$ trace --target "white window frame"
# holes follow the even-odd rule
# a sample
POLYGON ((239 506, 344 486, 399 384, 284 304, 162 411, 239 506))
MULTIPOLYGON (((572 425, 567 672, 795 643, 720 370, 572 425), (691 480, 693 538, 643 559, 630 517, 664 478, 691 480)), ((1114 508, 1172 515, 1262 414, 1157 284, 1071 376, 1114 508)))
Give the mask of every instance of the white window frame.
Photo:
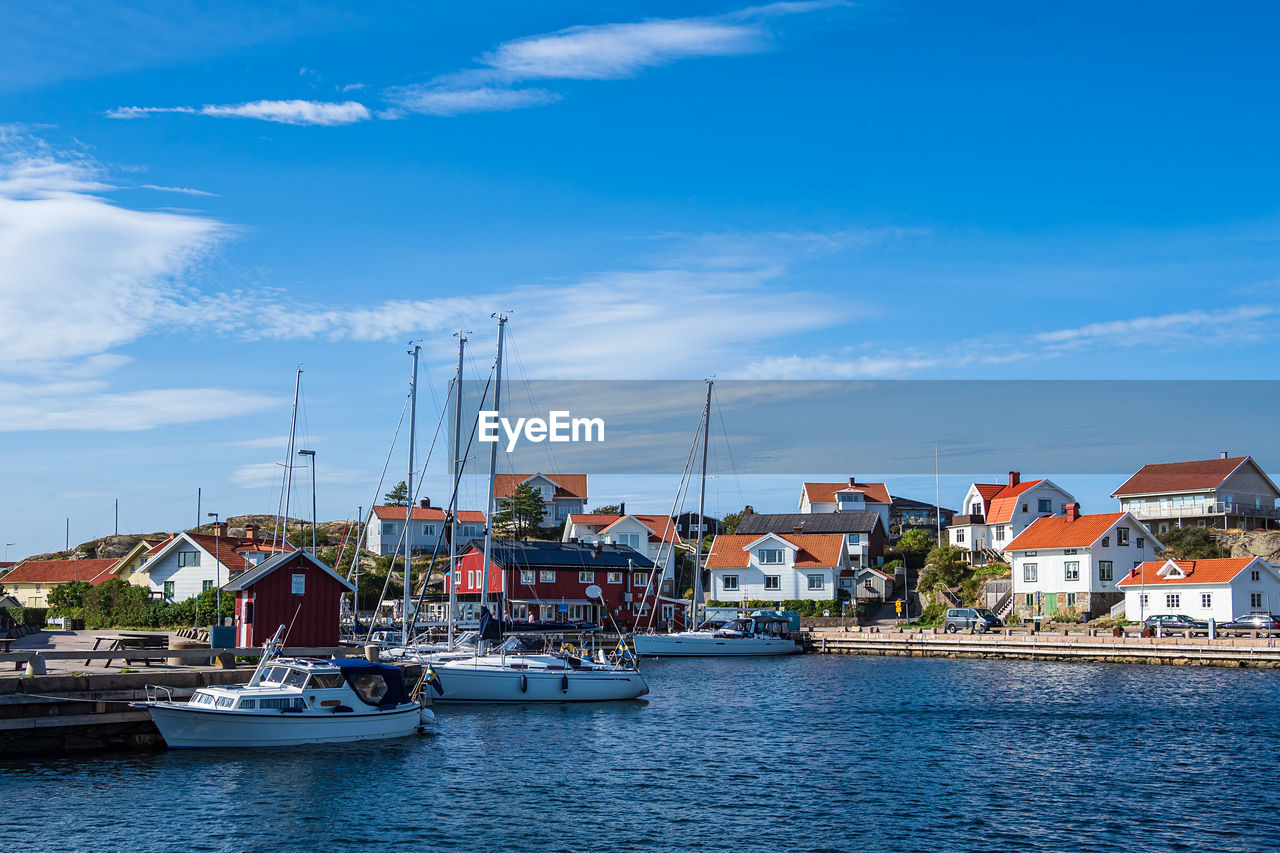
POLYGON ((595 582, 595 571, 579 571, 579 583, 594 584, 595 582))
POLYGON ((825 590, 825 575, 818 573, 807 574, 807 591, 814 591, 825 590))
POLYGON ((777 548, 762 548, 757 550, 757 560, 760 565, 781 565, 785 564, 785 549, 777 548))
POLYGON ((1212 606, 1212 592, 1205 592, 1201 594, 1201 607, 1205 609, 1210 609, 1212 606))
POLYGON ((529 569, 520 569, 520 583, 523 585, 530 586, 534 585, 536 576, 535 570, 529 569))
POLYGON ((738 575, 735 574, 731 575, 723 575, 721 579, 721 587, 724 592, 737 592, 740 588, 740 579, 738 575))
POLYGON ((764 575, 764 590, 769 591, 780 591, 781 587, 781 575, 764 575))
POLYGON ((539 582, 555 582, 555 570, 551 569, 539 569, 539 582))
POLYGON ((1255 592, 1250 594, 1250 604, 1251 610, 1260 610, 1263 606, 1263 594, 1255 592))
POLYGON ((633 578, 632 585, 636 587, 643 587, 647 588, 649 583, 649 571, 637 571, 633 573, 633 578))
POLYGON ((1024 583, 1034 583, 1038 582, 1038 563, 1023 563, 1024 575, 1024 583))
POLYGON ((611 571, 607 573, 607 583, 612 584, 619 584, 623 583, 623 573, 620 571, 611 571))
POLYGON ((178 553, 178 568, 193 567, 198 567, 200 564, 200 552, 197 550, 180 550, 178 553))
POLYGON ((1080 561, 1066 561, 1064 564, 1064 582, 1078 581, 1080 578, 1080 561))
POLYGON ((1175 610, 1180 608, 1180 594, 1176 593, 1166 593, 1166 600, 1165 604, 1166 608, 1175 610))

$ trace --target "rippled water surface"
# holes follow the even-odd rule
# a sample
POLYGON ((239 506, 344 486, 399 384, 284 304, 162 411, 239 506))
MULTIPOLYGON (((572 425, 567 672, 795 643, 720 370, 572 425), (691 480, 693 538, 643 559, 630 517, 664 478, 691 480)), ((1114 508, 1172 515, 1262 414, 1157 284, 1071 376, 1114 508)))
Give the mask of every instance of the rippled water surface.
POLYGON ((438 708, 439 734, 380 743, 279 750, 123 754, 0 764, 0 850, 281 849, 331 850, 362 846, 478 850, 932 850, 1265 849, 1280 841, 1280 790, 1274 770, 1280 751, 1280 673, 1246 670, 813 656, 786 659, 657 661, 644 666, 652 691, 648 700, 626 705, 438 708))

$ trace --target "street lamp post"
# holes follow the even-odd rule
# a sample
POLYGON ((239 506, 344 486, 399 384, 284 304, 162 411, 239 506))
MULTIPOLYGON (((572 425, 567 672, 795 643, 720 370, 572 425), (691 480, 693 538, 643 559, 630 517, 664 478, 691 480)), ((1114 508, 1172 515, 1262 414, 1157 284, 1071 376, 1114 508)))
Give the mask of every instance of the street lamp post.
POLYGON ((218 513, 212 512, 207 514, 207 517, 213 517, 215 529, 215 609, 216 617, 215 624, 221 625, 221 616, 220 607, 221 599, 220 576, 220 553, 219 549, 220 543, 220 517, 218 513))
POLYGON ((304 450, 298 450, 298 455, 309 457, 309 461, 311 470, 313 507, 312 518, 312 555, 315 556, 317 548, 316 515, 316 483, 315 460, 316 452, 313 450, 304 450))

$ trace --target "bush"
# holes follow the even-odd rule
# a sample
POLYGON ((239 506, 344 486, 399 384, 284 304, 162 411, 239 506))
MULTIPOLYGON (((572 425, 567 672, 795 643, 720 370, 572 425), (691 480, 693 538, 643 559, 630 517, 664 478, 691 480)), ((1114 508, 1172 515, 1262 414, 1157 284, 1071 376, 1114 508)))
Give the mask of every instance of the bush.
POLYGON ((937 601, 933 601, 926 606, 919 617, 915 622, 922 627, 937 627, 943 623, 947 606, 937 601))
POLYGON ((71 619, 84 619, 83 593, 91 587, 87 581, 72 581, 57 585, 49 592, 47 599, 49 606, 49 615, 53 617, 65 617, 71 619))
POLYGON ((829 610, 832 616, 840 616, 841 608, 841 601, 837 599, 823 600, 805 600, 772 601, 764 600, 751 600, 744 603, 740 601, 709 601, 706 606, 713 607, 744 609, 749 611, 756 610, 781 610, 798 612, 800 616, 822 616, 824 610, 829 610))
POLYGON ((1080 614, 1078 610, 1074 608, 1061 608, 1050 618, 1055 622, 1067 624, 1076 624, 1081 621, 1080 614))
POLYGON ((967 568, 964 558, 964 550, 957 546, 948 545, 935 547, 929 552, 925 568, 920 575, 917 588, 924 593, 931 591, 937 584, 950 588, 958 584, 967 568))

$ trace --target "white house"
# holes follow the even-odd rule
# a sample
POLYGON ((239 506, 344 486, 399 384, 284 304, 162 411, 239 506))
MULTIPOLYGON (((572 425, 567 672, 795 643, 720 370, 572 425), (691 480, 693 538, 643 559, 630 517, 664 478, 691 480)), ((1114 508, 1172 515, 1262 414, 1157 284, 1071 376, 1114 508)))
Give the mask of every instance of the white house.
MULTIPOLYGON (((172 601, 186 600, 218 585, 225 585, 231 577, 256 565, 281 549, 281 545, 262 538, 236 537, 225 535, 226 524, 219 524, 214 534, 182 532, 153 547, 127 578, 133 584, 147 586, 152 595, 172 601)), ((284 550, 293 550, 291 545, 283 544, 284 550)))
POLYGON ((1112 607, 1124 599, 1124 594, 1117 584, 1131 569, 1152 557, 1163 547, 1143 524, 1128 513, 1080 514, 1078 502, 1067 503, 1065 515, 1038 518, 1004 548, 1012 567, 1012 608, 1019 616, 1051 618, 1062 609, 1074 610, 1086 619, 1108 616, 1112 607))
POLYGON ((845 538, 850 566, 874 566, 884 564, 885 532, 879 513, 868 510, 843 510, 839 512, 820 513, 759 514, 747 507, 735 533, 758 536, 767 533, 818 534, 842 534, 845 538))
POLYGON ((889 530, 892 499, 885 483, 858 483, 853 476, 846 481, 831 483, 803 482, 798 508, 800 513, 831 513, 845 511, 872 511, 881 516, 881 522, 885 531, 889 530))
POLYGON ((1184 526, 1253 529, 1280 526, 1280 512, 1276 505, 1280 490, 1251 457, 1229 457, 1225 452, 1217 459, 1151 464, 1145 465, 1111 495, 1119 499, 1122 510, 1131 512, 1158 533, 1184 526))
POLYGON ((1019 472, 1011 471, 1006 484, 973 483, 967 491, 959 515, 954 516, 951 526, 947 528, 950 544, 963 548, 970 563, 978 566, 1001 558, 1001 551, 1036 519, 1066 512, 1065 506, 1074 500, 1073 496, 1046 478, 1022 482, 1019 472))
POLYGON ((767 533, 759 536, 735 534, 716 536, 706 563, 711 575, 711 597, 715 600, 729 602, 757 600, 781 601, 802 599, 827 600, 836 598, 842 572, 850 567, 843 536, 839 534, 791 534, 767 533))
MULTIPOLYGON (((445 509, 431 506, 428 498, 412 509, 410 550, 414 554, 448 554, 449 517, 445 509)), ((376 505, 372 508, 367 523, 365 548, 379 555, 403 554, 405 546, 403 535, 408 507, 376 505)), ((461 544, 484 535, 485 515, 479 511, 461 510, 458 514, 459 528, 458 537, 461 544)))
POLYGON ((541 527, 552 527, 566 521, 569 515, 583 512, 587 499, 587 474, 548 474, 536 473, 532 474, 496 474, 494 478, 494 490, 497 506, 501 507, 504 499, 512 496, 518 486, 529 484, 542 496, 545 511, 541 527))
POLYGON ((1275 567, 1257 557, 1189 560, 1158 560, 1143 562, 1118 583, 1125 596, 1126 618, 1137 622, 1151 615, 1180 614, 1201 620, 1213 619, 1222 623, 1255 612, 1273 612, 1280 609, 1280 576, 1275 567))
POLYGON ((664 515, 632 514, 579 513, 568 516, 562 538, 563 542, 610 543, 629 546, 661 568, 663 581, 674 579, 675 551, 681 543, 674 520, 664 515))

